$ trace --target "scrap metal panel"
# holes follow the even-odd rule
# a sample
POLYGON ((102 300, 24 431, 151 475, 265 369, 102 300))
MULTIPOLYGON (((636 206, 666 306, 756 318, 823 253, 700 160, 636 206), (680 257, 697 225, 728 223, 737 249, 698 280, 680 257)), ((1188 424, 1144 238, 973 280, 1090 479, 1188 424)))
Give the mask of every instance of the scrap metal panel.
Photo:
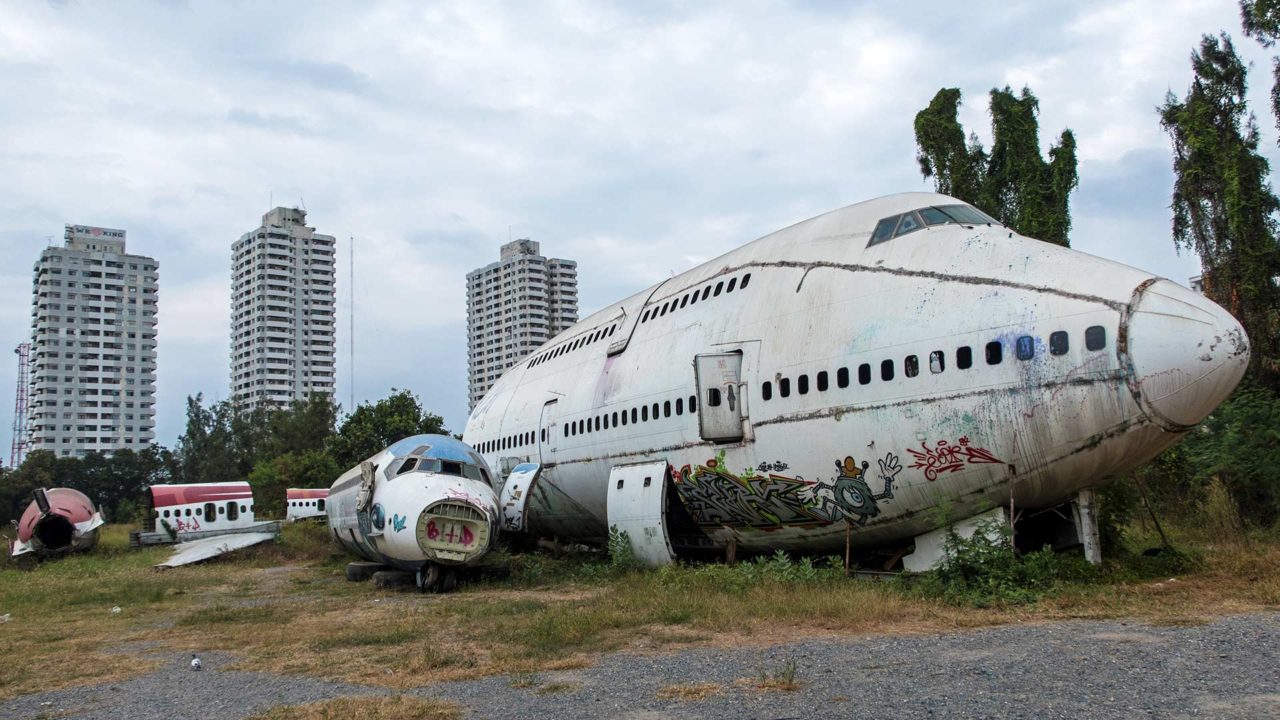
POLYGON ((668 463, 664 460, 634 464, 614 466, 610 472, 607 501, 607 513, 610 529, 626 533, 636 560, 651 566, 670 564, 675 558, 666 527, 666 498, 668 463))

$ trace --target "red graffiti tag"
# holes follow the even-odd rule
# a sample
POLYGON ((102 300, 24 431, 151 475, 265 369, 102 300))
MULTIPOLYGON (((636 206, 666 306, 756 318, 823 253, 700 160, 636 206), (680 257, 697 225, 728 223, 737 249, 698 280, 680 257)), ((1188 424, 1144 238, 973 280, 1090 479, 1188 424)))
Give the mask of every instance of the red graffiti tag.
POLYGON ((1002 462, 985 449, 972 446, 967 437, 961 437, 955 446, 946 440, 939 440, 934 448, 929 448, 926 443, 922 443, 921 450, 906 449, 916 460, 910 467, 923 469, 926 479, 932 482, 941 474, 949 472, 958 472, 967 464, 1001 464, 1002 462))

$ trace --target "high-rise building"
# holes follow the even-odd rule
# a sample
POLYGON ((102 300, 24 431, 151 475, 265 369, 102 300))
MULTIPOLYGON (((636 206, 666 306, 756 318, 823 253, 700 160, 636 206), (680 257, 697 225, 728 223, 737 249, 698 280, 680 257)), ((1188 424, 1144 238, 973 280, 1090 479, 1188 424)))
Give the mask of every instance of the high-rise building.
POLYGON ((232 247, 231 346, 231 398, 247 411, 263 405, 281 407, 316 393, 333 396, 335 379, 335 238, 306 225, 306 211, 294 208, 276 207, 264 215, 260 227, 243 235, 232 247))
POLYGON ((573 261, 542 257, 539 243, 526 239, 519 239, 501 246, 499 261, 467 274, 469 405, 474 407, 503 372, 520 361, 548 340, 578 322, 577 285, 577 263, 573 261))
POLYGON ((81 457, 91 452, 111 453, 121 449, 143 450, 154 441, 154 405, 157 347, 158 264, 153 258, 126 253, 126 231, 78 225, 65 225, 64 246, 46 248, 34 266, 32 316, 31 376, 29 407, 29 450, 49 450, 60 456, 81 457))

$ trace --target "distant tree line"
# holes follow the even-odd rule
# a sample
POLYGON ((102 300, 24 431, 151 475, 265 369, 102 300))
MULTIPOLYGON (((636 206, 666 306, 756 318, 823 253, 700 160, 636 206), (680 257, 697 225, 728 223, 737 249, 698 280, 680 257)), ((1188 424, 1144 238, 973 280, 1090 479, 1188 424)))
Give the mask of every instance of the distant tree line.
POLYGON ((226 400, 206 405, 201 395, 187 398, 187 424, 173 451, 155 445, 140 451, 121 450, 109 455, 92 453, 83 458, 59 457, 50 451, 33 451, 18 469, 0 470, 0 523, 7 525, 23 513, 37 487, 70 487, 90 496, 111 522, 132 522, 140 511, 146 486, 163 483, 208 483, 246 480, 252 485, 259 514, 282 514, 287 487, 328 487, 342 472, 405 436, 422 433, 445 433, 442 417, 424 411, 417 397, 407 390, 393 391, 391 395, 374 403, 363 403, 338 423, 340 409, 329 396, 314 395, 283 408, 259 408, 249 412, 226 400))

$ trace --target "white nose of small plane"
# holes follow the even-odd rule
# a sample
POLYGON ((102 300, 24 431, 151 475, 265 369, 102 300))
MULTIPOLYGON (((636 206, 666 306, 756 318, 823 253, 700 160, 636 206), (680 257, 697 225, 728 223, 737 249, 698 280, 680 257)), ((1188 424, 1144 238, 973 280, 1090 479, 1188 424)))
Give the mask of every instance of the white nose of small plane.
POLYGON ((1127 323, 1127 334, 1122 327, 1120 352, 1127 355, 1133 372, 1131 387, 1139 404, 1155 423, 1171 431, 1186 430, 1203 420, 1232 392, 1243 376, 1249 361, 1248 339, 1242 326, 1226 310, 1201 295, 1167 280, 1159 279, 1139 287, 1127 323))

